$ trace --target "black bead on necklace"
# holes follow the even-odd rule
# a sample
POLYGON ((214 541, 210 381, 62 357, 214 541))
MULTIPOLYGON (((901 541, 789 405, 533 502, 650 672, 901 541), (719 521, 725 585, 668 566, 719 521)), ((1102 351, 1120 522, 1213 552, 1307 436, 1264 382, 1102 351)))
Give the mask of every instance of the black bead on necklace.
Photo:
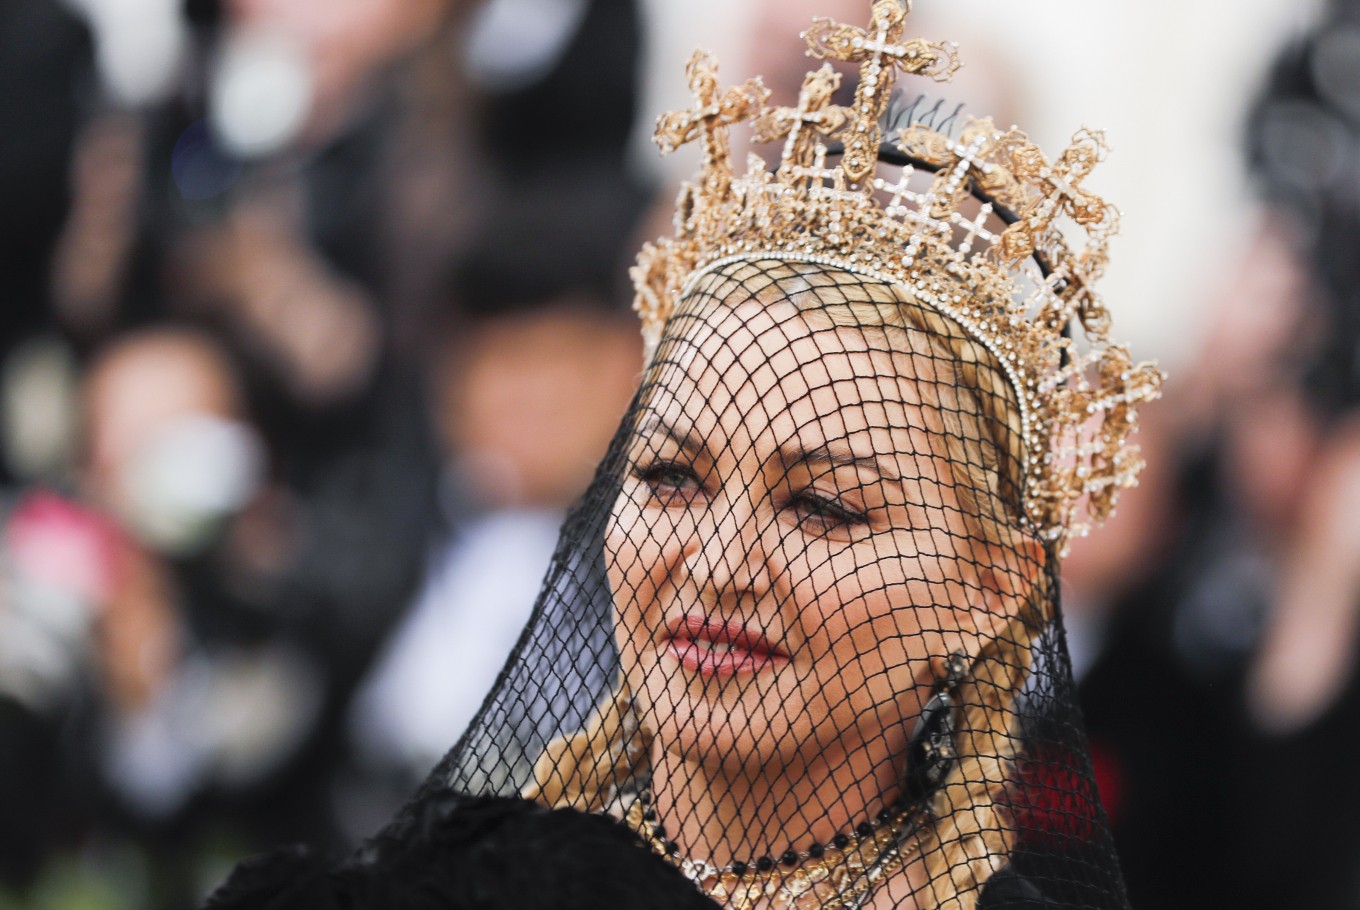
MULTIPOLYGON (((876 821, 862 821, 847 831, 838 832, 826 843, 814 841, 802 850, 790 848, 779 854, 766 854, 749 861, 735 860, 714 870, 718 874, 730 873, 740 878, 753 872, 766 873, 778 867, 790 869, 810 860, 821 860, 831 848, 844 852, 853 845, 870 840, 882 829, 898 821, 909 812, 912 800, 903 796, 876 814, 876 821)), ((638 800, 642 808, 641 817, 648 827, 648 836, 658 848, 668 856, 679 855, 679 844, 668 838, 666 829, 660 822, 652 801, 649 787, 638 792, 638 800)))

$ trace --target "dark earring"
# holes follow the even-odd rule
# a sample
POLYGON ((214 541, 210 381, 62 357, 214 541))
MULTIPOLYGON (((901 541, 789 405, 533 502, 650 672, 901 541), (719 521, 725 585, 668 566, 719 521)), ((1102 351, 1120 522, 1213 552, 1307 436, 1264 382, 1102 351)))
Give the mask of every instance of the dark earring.
POLYGON ((966 659, 962 653, 955 653, 946 662, 946 676, 938 682, 931 697, 923 707, 908 747, 906 786, 907 797, 914 803, 941 785, 956 754, 955 742, 956 722, 954 714, 956 693, 968 671, 966 659))

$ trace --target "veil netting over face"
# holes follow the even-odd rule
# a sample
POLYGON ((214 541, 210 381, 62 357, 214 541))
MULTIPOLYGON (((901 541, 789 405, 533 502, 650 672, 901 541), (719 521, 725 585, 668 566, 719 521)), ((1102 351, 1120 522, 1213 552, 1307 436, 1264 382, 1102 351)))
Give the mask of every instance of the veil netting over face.
POLYGON ((632 826, 714 898, 731 906, 860 906, 972 906, 993 873, 1013 866, 1055 907, 1121 907, 1123 897, 1074 706, 1058 611, 1055 555, 1023 522, 1016 396, 991 354, 954 323, 893 284, 818 263, 766 259, 735 261, 703 275, 672 317, 589 493, 567 521, 534 617, 481 714, 425 787, 510 795, 612 816, 632 826))
MULTIPOLYGON (((1156 396, 1161 374, 1107 340, 1109 318, 1094 290, 1119 213, 1080 185, 1106 149, 1101 135, 1083 130, 1059 159, 1047 159, 1022 133, 974 120, 949 135, 910 114, 895 121, 887 99, 897 70, 945 78, 958 67, 952 45, 905 39, 902 0, 874 0, 868 30, 817 19, 807 34, 810 54, 862 65, 852 107, 832 104, 840 75, 828 66, 808 75, 797 109, 772 108, 758 79, 721 93, 713 60, 697 53, 688 68, 697 108, 662 117, 656 135, 664 150, 696 140, 704 151, 700 174, 680 193, 675 236, 646 245, 633 272, 648 354, 639 389, 589 490, 567 520, 530 623, 480 713, 411 804, 444 792, 510 796, 617 819, 722 907, 967 910, 1009 907, 1118 910, 1127 906, 1074 697, 1059 605, 1058 566, 1068 538, 1105 517, 1142 466, 1129 440, 1139 403, 1156 396), (733 173, 728 126, 746 120, 758 142, 785 141, 777 169, 753 154, 745 177, 733 173)), ((415 823, 407 810, 388 833, 415 823)))

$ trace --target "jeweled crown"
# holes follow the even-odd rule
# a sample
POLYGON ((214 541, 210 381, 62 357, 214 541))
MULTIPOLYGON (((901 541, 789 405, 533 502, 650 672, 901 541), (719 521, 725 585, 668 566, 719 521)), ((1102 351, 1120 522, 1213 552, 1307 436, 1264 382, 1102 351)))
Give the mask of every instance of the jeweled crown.
POLYGON ((969 120, 955 138, 920 121, 886 131, 882 122, 899 71, 946 80, 959 68, 956 46, 903 37, 910 4, 899 0, 873 0, 871 24, 866 30, 819 17, 805 35, 811 57, 859 63, 859 81, 851 107, 832 104, 841 77, 828 63, 805 78, 796 109, 769 105, 769 93, 758 78, 722 92, 713 58, 697 51, 686 69, 697 107, 660 117, 654 139, 665 153, 696 139, 704 152, 699 173, 679 194, 674 236, 645 245, 632 271, 649 357, 672 310, 699 277, 732 260, 767 258, 818 262, 903 285, 914 298, 952 318, 995 356, 1018 396, 1025 458, 1025 512, 1035 530, 1060 548, 1111 514, 1120 490, 1135 484, 1143 461, 1129 439, 1135 428, 1137 403, 1158 397, 1162 374, 1151 363, 1133 364, 1126 348, 1108 341, 1109 315, 1092 286, 1106 269, 1108 241, 1118 228, 1118 210, 1081 185, 1108 150, 1102 133, 1082 130, 1058 159, 1050 160, 1018 130, 1000 131, 988 120, 969 120), (750 153, 745 175, 734 174, 728 127, 744 121, 751 123, 756 143, 783 140, 783 153, 773 174, 763 157, 750 153))

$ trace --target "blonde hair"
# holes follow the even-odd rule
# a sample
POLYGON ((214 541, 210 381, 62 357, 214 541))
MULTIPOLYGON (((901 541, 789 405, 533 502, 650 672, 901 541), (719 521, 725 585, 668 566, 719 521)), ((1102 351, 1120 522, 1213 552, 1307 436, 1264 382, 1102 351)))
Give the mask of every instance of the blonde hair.
MULTIPOLYGON (((796 261, 735 262, 706 276, 680 306, 679 314, 740 295, 767 305, 790 301, 812 322, 863 329, 894 328, 925 337, 934 381, 925 384, 937 400, 927 402, 933 431, 945 442, 951 467, 963 475, 956 487, 964 520, 981 543, 1003 549, 1016 546, 1022 505, 1022 446, 1016 395, 990 352, 948 318, 912 299, 905 288, 842 270, 796 261)), ((1007 859, 1015 838, 997 803, 1015 753, 1014 702, 1028 671, 1032 643, 1049 619, 1046 574, 1040 570, 1028 595, 1019 599, 1019 609, 980 650, 968 676, 953 696, 959 708, 955 746, 958 758, 931 798, 932 821, 917 832, 917 846, 928 877, 929 906, 943 910, 973 910, 987 880, 1007 859)), ((581 731, 552 741, 534 767, 534 780, 523 795, 550 806, 602 812, 613 794, 644 768, 652 736, 634 720, 627 683, 622 680, 581 731)), ((664 341, 643 382, 653 380, 671 338, 664 341)))

